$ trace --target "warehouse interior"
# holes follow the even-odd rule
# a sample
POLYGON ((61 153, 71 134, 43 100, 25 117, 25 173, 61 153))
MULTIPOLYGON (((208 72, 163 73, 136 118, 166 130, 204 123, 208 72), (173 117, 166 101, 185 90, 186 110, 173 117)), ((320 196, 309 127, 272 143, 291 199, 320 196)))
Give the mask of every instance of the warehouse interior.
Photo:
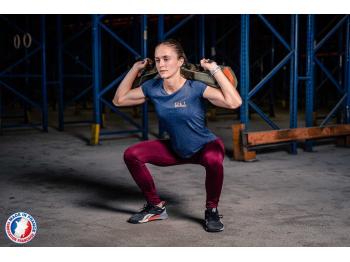
MULTIPOLYGON (((0 15, 0 172, 1 220, 3 224, 14 212, 27 212, 35 218, 38 225, 37 235, 25 246, 273 246, 350 246, 350 150, 350 15, 109 15, 0 15), (218 234, 211 234, 203 230, 205 189, 204 185, 205 171, 201 166, 192 164, 168 167, 149 166, 159 192, 167 202, 169 219, 140 225, 129 224, 125 221, 143 205, 144 199, 123 161, 123 153, 130 146, 144 140, 167 138, 167 134, 159 123, 152 102, 130 107, 117 107, 111 102, 119 84, 135 62, 147 57, 153 58, 156 43, 170 37, 181 42, 190 62, 196 64, 204 57, 211 59, 222 65, 231 67, 238 79, 238 90, 244 103, 236 110, 219 108, 207 103, 206 121, 208 128, 224 141, 225 149, 224 170, 224 184, 219 207, 226 229, 218 234)), ((1 246, 17 246, 6 235, 2 226, 1 246)))

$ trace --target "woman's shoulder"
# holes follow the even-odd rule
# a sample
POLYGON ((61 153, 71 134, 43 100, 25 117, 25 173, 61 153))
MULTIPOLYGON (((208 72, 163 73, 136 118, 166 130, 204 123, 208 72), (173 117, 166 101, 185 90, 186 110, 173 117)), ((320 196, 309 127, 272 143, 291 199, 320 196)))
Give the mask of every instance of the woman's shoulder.
POLYGON ((155 87, 161 85, 162 81, 162 79, 160 78, 152 78, 154 79, 150 79, 144 82, 143 84, 144 86, 155 87))
POLYGON ((157 86, 161 84, 162 83, 162 79, 160 78, 153 78, 151 79, 146 81, 144 84, 148 85, 154 87, 152 86, 157 86))
POLYGON ((190 86, 195 88, 197 87, 201 87, 206 86, 206 84, 200 81, 196 80, 187 80, 189 85, 190 86))

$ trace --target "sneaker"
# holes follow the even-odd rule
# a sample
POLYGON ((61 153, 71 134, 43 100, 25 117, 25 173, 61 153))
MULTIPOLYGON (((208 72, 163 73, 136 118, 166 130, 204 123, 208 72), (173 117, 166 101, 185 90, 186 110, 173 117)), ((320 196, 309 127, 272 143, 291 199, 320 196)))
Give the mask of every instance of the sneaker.
POLYGON ((150 222, 150 221, 167 219, 168 217, 164 203, 162 207, 160 207, 147 203, 149 204, 145 204, 141 211, 131 216, 128 220, 129 223, 137 224, 142 223, 150 222))
POLYGON ((220 215, 219 214, 217 208, 208 208, 205 212, 205 230, 209 232, 220 232, 224 230, 224 226, 220 219, 221 218, 224 216, 220 215))

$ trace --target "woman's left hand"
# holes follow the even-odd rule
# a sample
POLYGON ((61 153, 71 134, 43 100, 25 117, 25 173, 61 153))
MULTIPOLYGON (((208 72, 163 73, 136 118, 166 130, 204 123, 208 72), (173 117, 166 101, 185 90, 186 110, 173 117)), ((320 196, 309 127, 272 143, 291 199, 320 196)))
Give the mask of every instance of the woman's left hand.
POLYGON ((203 59, 200 60, 200 64, 202 68, 203 67, 206 70, 210 71, 216 68, 217 67, 217 63, 215 61, 203 58, 203 59))

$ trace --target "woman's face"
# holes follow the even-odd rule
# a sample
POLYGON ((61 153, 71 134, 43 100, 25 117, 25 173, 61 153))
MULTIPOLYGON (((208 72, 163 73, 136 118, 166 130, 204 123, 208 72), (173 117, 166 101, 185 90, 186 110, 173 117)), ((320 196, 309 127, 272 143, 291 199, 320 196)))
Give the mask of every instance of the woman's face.
POLYGON ((180 68, 185 60, 182 58, 178 58, 178 54, 176 52, 173 47, 162 44, 156 48, 155 53, 155 59, 156 67, 161 78, 164 79, 168 79, 172 77, 177 74, 180 74, 180 68))

